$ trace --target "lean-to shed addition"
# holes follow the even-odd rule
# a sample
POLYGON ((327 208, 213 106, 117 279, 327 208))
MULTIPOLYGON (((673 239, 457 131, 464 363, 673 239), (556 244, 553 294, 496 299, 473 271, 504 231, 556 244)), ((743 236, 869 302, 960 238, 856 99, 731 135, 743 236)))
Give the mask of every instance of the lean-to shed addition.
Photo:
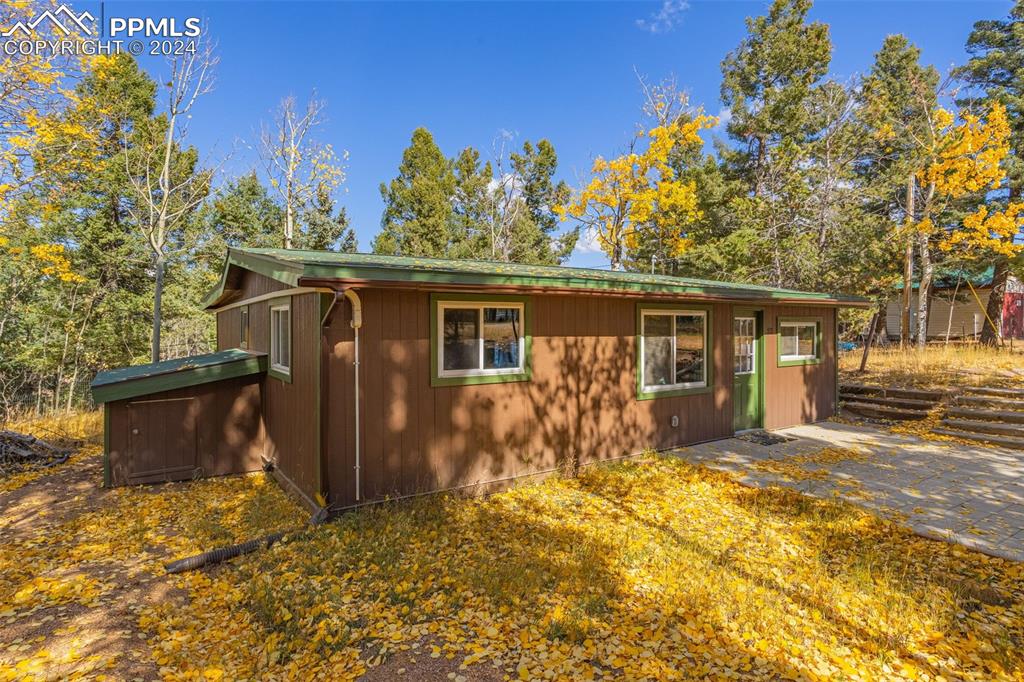
POLYGON ((780 427, 826 419, 836 408, 836 324, 838 307, 866 302, 846 297, 649 274, 512 264, 273 249, 231 249, 219 284, 204 303, 217 317, 218 352, 247 352, 266 359, 259 376, 259 450, 285 484, 312 507, 324 502, 335 511, 383 499, 451 489, 489 489, 519 478, 642 452, 731 436, 739 429, 780 427))

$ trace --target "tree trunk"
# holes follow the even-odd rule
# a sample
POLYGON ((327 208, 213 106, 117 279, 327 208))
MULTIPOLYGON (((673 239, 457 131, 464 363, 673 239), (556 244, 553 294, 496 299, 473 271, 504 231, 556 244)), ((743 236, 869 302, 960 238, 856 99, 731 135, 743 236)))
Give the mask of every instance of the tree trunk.
POLYGON ((921 263, 921 274, 918 295, 917 345, 922 351, 925 347, 927 340, 929 304, 933 267, 930 257, 929 235, 922 233, 919 237, 919 251, 921 263))
POLYGON ((986 345, 993 346, 997 345, 1001 336, 1002 316, 1007 282, 1009 274, 1009 265, 1006 257, 999 257, 994 266, 990 295, 986 308, 986 314, 980 337, 980 342, 986 345))
POLYGON ((870 323, 868 336, 866 338, 859 371, 863 373, 866 369, 870 348, 879 332, 879 323, 885 319, 886 313, 886 305, 883 301, 874 314, 870 323))
POLYGON ((962 277, 959 274, 957 281, 952 297, 949 301, 949 311, 945 336, 945 345, 948 346, 950 339, 952 320, 959 289, 962 277))
POLYGON ((913 233, 909 231, 914 218, 914 179, 912 175, 908 180, 906 190, 906 217, 905 222, 907 231, 904 261, 903 291, 901 324, 901 347, 905 348, 910 346, 912 334, 911 325, 912 287, 913 271, 913 258, 914 244, 913 233))
POLYGON ((613 250, 613 253, 610 260, 610 269, 613 271, 619 271, 623 270, 621 259, 621 247, 616 246, 613 250))
POLYGON ((162 309, 162 297, 164 282, 165 261, 162 255, 156 256, 156 271, 153 322, 152 346, 151 353, 151 361, 155 363, 160 361, 161 333, 162 309))
POLYGON ((284 241, 284 249, 291 249, 293 244, 294 224, 294 213, 290 198, 286 203, 286 219, 284 241))

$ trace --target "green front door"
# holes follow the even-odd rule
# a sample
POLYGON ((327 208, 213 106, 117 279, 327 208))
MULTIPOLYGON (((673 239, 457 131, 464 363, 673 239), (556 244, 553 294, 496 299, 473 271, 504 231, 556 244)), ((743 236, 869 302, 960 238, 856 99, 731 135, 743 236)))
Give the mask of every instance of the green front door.
POLYGON ((734 410, 734 431, 758 428, 762 427, 762 387, 761 383, 763 375, 762 322, 760 312, 735 313, 733 322, 734 358, 733 400, 734 410))

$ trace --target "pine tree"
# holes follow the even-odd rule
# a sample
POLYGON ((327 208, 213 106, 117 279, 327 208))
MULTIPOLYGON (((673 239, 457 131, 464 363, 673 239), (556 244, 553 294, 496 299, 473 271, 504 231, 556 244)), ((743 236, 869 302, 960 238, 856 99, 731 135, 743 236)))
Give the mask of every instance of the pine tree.
POLYGON ((901 35, 890 35, 884 41, 869 72, 862 80, 860 93, 861 107, 860 117, 866 128, 869 144, 862 170, 865 192, 876 215, 887 217, 899 216, 900 222, 892 226, 892 232, 904 246, 901 333, 903 344, 909 344, 912 335, 910 310, 915 246, 928 252, 928 237, 921 238, 911 227, 915 220, 915 199, 918 192, 915 175, 924 162, 925 152, 922 143, 930 134, 931 118, 938 101, 939 75, 933 67, 920 65, 920 50, 901 35))
POLYGON ((357 249, 356 237, 349 223, 346 210, 342 206, 336 213, 330 185, 321 184, 316 189, 311 207, 303 214, 304 224, 296 240, 298 248, 318 250, 335 250, 354 253, 357 249))
POLYGON ((491 185, 494 176, 490 162, 480 163, 480 153, 472 147, 465 147, 452 163, 455 180, 455 189, 452 201, 452 213, 449 238, 450 244, 447 257, 495 260, 501 260, 497 249, 495 208, 491 185))
POLYGON ((410 146, 404 152, 398 175, 387 185, 381 184, 380 190, 385 206, 380 232, 372 243, 374 252, 388 255, 446 257, 450 243, 453 213, 452 200, 455 190, 455 178, 451 161, 444 156, 427 129, 421 127, 414 130, 410 146))
POLYGON ((729 178, 739 181, 744 191, 730 202, 735 246, 741 248, 752 278, 780 286, 802 286, 808 282, 807 263, 813 263, 816 251, 809 206, 811 191, 803 172, 810 153, 810 141, 815 132, 811 100, 830 64, 831 48, 827 24, 806 22, 811 0, 774 0, 767 15, 746 20, 749 34, 722 62, 721 100, 732 114, 726 129, 734 144, 719 149, 729 178))
POLYGON ((524 142, 521 153, 510 154, 511 164, 520 186, 518 190, 525 205, 527 217, 514 222, 512 242, 512 260, 519 262, 554 265, 561 263, 572 253, 578 240, 579 229, 571 229, 560 235, 556 234, 559 220, 553 208, 567 202, 571 193, 567 184, 563 181, 554 182, 553 178, 557 168, 557 156, 554 146, 546 139, 541 139, 535 146, 528 140, 524 142))
MULTIPOLYGON (((1017 0, 1006 19, 977 21, 965 47, 972 58, 953 73, 968 86, 967 96, 958 103, 971 109, 986 108, 994 101, 998 101, 1006 108, 1011 128, 1011 153, 1006 162, 1008 182, 1003 203, 1019 202, 1024 194, 1024 100, 1024 0, 1017 0)), ((1011 264, 1006 255, 993 256, 993 271, 992 290, 987 307, 985 324, 981 336, 982 343, 994 344, 1000 333, 989 321, 1001 326, 1003 300, 1011 264)))
POLYGON ((225 252, 228 247, 275 247, 280 245, 280 226, 284 218, 282 208, 276 203, 255 173, 251 171, 235 180, 230 181, 218 189, 212 199, 203 206, 197 226, 202 232, 194 239, 199 245, 196 250, 197 265, 219 275, 225 252))

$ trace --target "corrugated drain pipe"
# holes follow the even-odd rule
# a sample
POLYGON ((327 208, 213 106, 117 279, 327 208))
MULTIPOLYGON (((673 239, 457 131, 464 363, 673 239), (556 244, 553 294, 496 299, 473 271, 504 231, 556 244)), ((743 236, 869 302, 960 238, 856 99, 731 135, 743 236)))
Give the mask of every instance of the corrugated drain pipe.
MULTIPOLYGON (((198 569, 206 566, 215 564, 265 548, 269 548, 289 535, 298 534, 325 521, 329 516, 326 509, 320 509, 310 520, 306 527, 273 533, 260 538, 216 549, 165 564, 165 569, 170 575, 198 569)), ((350 324, 354 331, 354 360, 355 474, 356 500, 361 501, 360 460, 360 412, 359 379, 360 353, 359 332, 362 325, 362 310, 361 301, 357 293, 351 289, 346 289, 343 293, 352 306, 352 319, 350 324)), ((337 292, 334 299, 321 321, 321 327, 327 319, 337 300, 337 292)))

